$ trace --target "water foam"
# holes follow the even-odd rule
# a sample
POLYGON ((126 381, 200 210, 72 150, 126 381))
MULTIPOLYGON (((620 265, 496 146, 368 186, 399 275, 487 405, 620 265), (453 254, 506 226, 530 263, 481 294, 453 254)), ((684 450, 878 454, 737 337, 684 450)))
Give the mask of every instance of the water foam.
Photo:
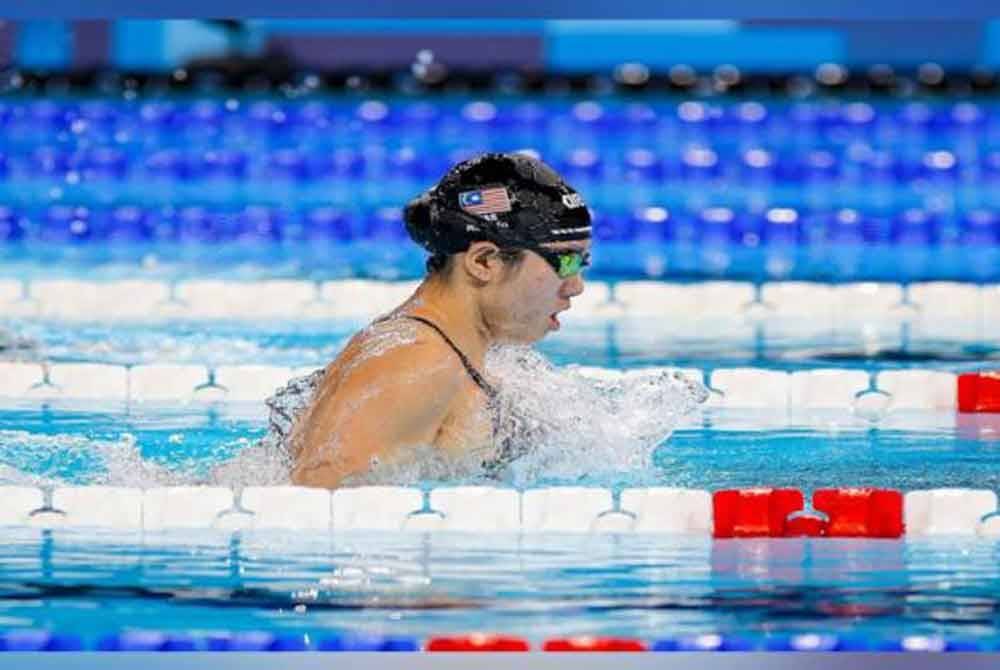
POLYGON ((183 464, 172 464, 170 468, 143 458, 134 435, 124 432, 117 440, 100 440, 78 435, 62 434, 46 435, 17 430, 0 430, 0 485, 26 485, 43 487, 63 484, 147 487, 182 484, 191 479, 183 464))
MULTIPOLYGON (((670 436, 680 418, 708 398, 708 390, 698 382, 667 370, 639 371, 613 379, 594 380, 574 368, 559 368, 530 347, 504 346, 488 351, 485 372, 499 392, 495 401, 498 418, 495 439, 512 458, 499 469, 484 463, 483 454, 471 453, 459 458, 448 458, 431 446, 414 446, 403 460, 392 463, 373 463, 369 472, 351 478, 348 483, 412 485, 431 482, 474 483, 497 478, 519 487, 554 481, 607 480, 625 472, 631 482, 642 472, 652 476, 652 452, 670 436)), ((269 432, 261 442, 237 457, 237 463, 219 470, 223 484, 278 483, 287 476, 289 437, 294 421, 308 405, 323 374, 319 371, 307 377, 298 378, 267 401, 271 411, 269 432)))
MULTIPOLYGON (((427 485, 441 483, 481 483, 499 480, 521 487, 556 482, 594 481, 606 485, 622 475, 631 483, 642 477, 655 478, 651 454, 672 432, 680 418, 708 397, 704 386, 662 370, 615 375, 597 380, 574 368, 557 367, 532 348, 507 346, 493 349, 487 355, 485 373, 497 389, 495 441, 511 456, 497 467, 477 451, 453 458, 430 446, 411 447, 405 458, 390 462, 374 462, 368 472, 348 479, 347 484, 427 485)), ((289 437, 296 418, 307 408, 323 376, 323 369, 294 380, 267 401, 270 410, 269 429, 260 442, 244 437, 214 445, 210 453, 199 458, 171 456, 169 460, 144 458, 134 434, 122 433, 118 439, 102 439, 72 434, 47 435, 18 430, 0 430, 0 484, 47 486, 65 484, 92 484, 141 487, 207 483, 234 487, 287 484, 290 476, 289 437)), ((375 343, 372 355, 407 340, 402 337, 375 343)), ((170 445, 181 443, 183 432, 169 436, 170 445)))
POLYGON ((681 418, 707 399, 708 393, 704 386, 673 371, 659 369, 604 379, 592 379, 574 368, 559 368, 530 347, 497 347, 487 357, 487 373, 498 382, 501 432, 499 440, 508 440, 520 456, 509 465, 504 477, 515 484, 524 486, 549 481, 600 479, 604 481, 616 474, 629 473, 632 482, 636 474, 652 473, 652 453, 670 435, 681 418))

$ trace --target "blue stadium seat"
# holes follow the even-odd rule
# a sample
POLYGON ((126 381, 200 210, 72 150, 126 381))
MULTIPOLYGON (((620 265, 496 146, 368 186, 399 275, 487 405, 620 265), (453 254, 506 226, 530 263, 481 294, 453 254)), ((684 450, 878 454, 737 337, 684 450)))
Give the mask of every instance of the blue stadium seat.
POLYGON ((181 116, 175 103, 160 101, 148 101, 140 104, 138 111, 137 119, 146 132, 159 133, 173 130, 179 123, 181 116))
POLYGON ((859 135, 863 136, 871 133, 879 121, 879 114, 876 108, 867 102, 853 102, 842 106, 840 110, 840 116, 838 125, 853 136, 859 135))
POLYGON ((117 242, 148 242, 153 238, 154 232, 149 220, 149 213, 145 209, 135 206, 118 206, 106 213, 106 219, 101 226, 105 228, 103 236, 110 241, 117 242))
POLYGON ((928 104, 921 102, 911 102, 902 105, 893 115, 893 123, 902 130, 924 132, 928 130, 932 124, 935 116, 933 108, 928 104))
POLYGON ((401 209, 388 207, 376 210, 367 220, 365 234, 365 238, 374 241, 403 241, 407 236, 403 221, 401 209))
POLYGON ((241 151, 222 149, 211 149, 203 152, 197 157, 199 174, 209 177, 239 179, 246 176, 249 162, 247 154, 241 151))
POLYGON ((596 241, 613 242, 629 242, 635 238, 635 229, 634 220, 629 217, 614 213, 596 212, 592 211, 593 235, 596 241))
POLYGON ((330 176, 342 179, 356 179, 364 176, 366 169, 366 162, 364 156, 360 153, 351 149, 342 148, 333 151, 329 156, 321 156, 314 158, 313 171, 318 176, 330 176))
POLYGON ((85 207, 66 205, 59 205, 48 206, 43 212, 40 230, 40 239, 47 242, 84 242, 94 237, 94 229, 91 219, 91 211, 85 207))
POLYGON ((390 106, 382 101, 373 99, 364 101, 357 106, 354 111, 354 117, 357 121, 361 122, 364 128, 371 129, 385 126, 391 123, 398 123, 400 120, 397 115, 393 115, 390 106))
POLYGON ((272 101, 258 101, 250 104, 246 110, 245 117, 253 129, 259 132, 278 134, 289 130, 297 119, 286 106, 272 101))
POLYGON ((13 242, 22 240, 25 234, 24 226, 22 225, 21 216, 16 210, 8 206, 0 205, 0 242, 13 242))
POLYGON ((716 128, 720 123, 723 117, 723 111, 720 107, 703 102, 695 101, 686 101, 679 104, 675 111, 675 118, 682 132, 698 136, 716 128))
POLYGON ((673 213, 665 207, 652 206, 639 209, 633 212, 631 216, 631 226, 633 237, 638 241, 657 243, 667 242, 674 238, 673 223, 673 213))
POLYGON ((771 116, 765 104, 755 101, 746 101, 729 107, 724 112, 723 119, 726 124, 734 127, 741 133, 748 135, 753 135, 762 133, 770 126, 771 116))
POLYGON ((576 130, 589 131, 599 131, 607 129, 612 124, 612 115, 605 105, 593 100, 584 100, 573 105, 570 109, 567 117, 576 130))
POLYGON ((988 121, 988 115, 981 105, 971 101, 960 101, 942 111, 935 120, 943 127, 956 132, 981 133, 988 121))
POLYGON ((122 116, 119 110, 119 107, 107 101, 98 99, 80 101, 77 112, 78 117, 89 125, 104 130, 111 130, 115 128, 119 122, 122 116))
POLYGON ((829 216, 824 217, 825 227, 825 242, 842 245, 863 245, 865 240, 864 221, 861 213, 853 209, 846 208, 838 211, 829 216))
POLYGON ((960 240, 963 244, 971 246, 992 246, 1000 243, 1000 218, 992 211, 979 209, 967 212, 961 217, 960 230, 960 240))
POLYGON ((649 148, 634 147, 627 150, 623 158, 622 167, 624 176, 631 181, 660 181, 665 176, 664 164, 660 157, 649 148))
POLYGON ((121 150, 110 147, 96 147, 82 153, 79 159, 79 168, 86 179, 124 179, 129 172, 129 163, 127 155, 121 150))
POLYGON ((189 180, 199 175, 198 164, 191 157, 175 149, 164 149, 155 151, 147 156, 144 165, 145 172, 150 176, 163 179, 182 180, 189 180))
POLYGON ((237 241, 255 243, 277 242, 282 239, 284 229, 289 218, 286 213, 268 207, 258 206, 248 206, 236 213, 234 222, 233 239, 237 241))
POLYGON ((436 164, 422 155, 413 146, 404 146, 391 152, 388 157, 388 169, 392 177, 420 180, 437 177, 441 175, 430 173, 430 167, 436 164))
POLYGON ((930 213, 919 209, 908 209, 894 216, 892 224, 891 239, 894 244, 910 246, 926 246, 936 244, 938 239, 938 222, 930 213))
POLYGON ((821 182, 835 180, 841 176, 841 167, 838 155, 829 149, 815 148, 803 152, 778 162, 777 175, 782 180, 790 182, 821 182))
POLYGON ((736 213, 729 207, 709 207, 697 212, 698 232, 698 241, 702 244, 717 246, 724 246, 737 240, 734 236, 736 213))
POLYGON ((332 106, 322 101, 309 101, 289 109, 293 124, 302 128, 318 131, 329 131, 332 127, 336 118, 336 114, 332 106))
POLYGON ((695 180, 716 178, 721 175, 721 167, 719 155, 713 148, 703 145, 689 145, 682 150, 680 159, 681 175, 685 178, 695 180))
POLYGON ((627 105, 621 110, 620 117, 620 123, 625 131, 647 133, 653 132, 661 121, 660 115, 658 111, 654 106, 647 104, 634 102, 627 105))
POLYGON ((30 157, 30 164, 31 172, 36 175, 56 177, 60 178, 76 168, 78 157, 64 147, 42 146, 33 150, 30 157))
POLYGON ((330 207, 323 207, 307 211, 302 215, 299 225, 293 229, 286 228, 286 237, 304 240, 328 240, 340 242, 347 242, 353 240, 356 236, 354 219, 343 211, 330 207))
POLYGON ((226 109, 223 102, 213 99, 202 99, 178 106, 177 111, 177 117, 180 124, 186 129, 198 131, 209 131, 214 130, 221 126, 227 114, 226 109))
POLYGON ((465 124, 474 128, 495 129, 499 124, 499 113, 496 105, 491 102, 485 101, 473 101, 463 105, 460 111, 460 118, 465 124))
POLYGON ((597 180, 602 176, 604 169, 604 163, 596 149, 585 147, 578 147, 562 157, 558 164, 558 168, 569 182, 583 180, 597 180))
POLYGON ((200 206, 185 206, 173 213, 173 219, 177 240, 184 243, 216 242, 225 240, 227 236, 225 221, 219 214, 200 206))
POLYGON ((66 103, 43 99, 37 99, 27 104, 25 109, 27 120, 36 127, 53 130, 59 130, 65 127, 70 115, 72 107, 66 103))
POLYGON ((763 214, 760 226, 760 232, 761 240, 764 244, 776 246, 784 245, 788 246, 797 245, 803 241, 802 222, 802 214, 794 208, 770 208, 763 214))
POLYGON ((308 179, 313 176, 305 155, 297 149, 286 148, 277 150, 269 154, 265 160, 266 175, 270 177, 300 181, 308 179))
POLYGON ((773 181, 777 175, 777 158, 773 152, 761 147, 756 147, 744 150, 740 156, 740 171, 743 178, 753 181, 773 181))

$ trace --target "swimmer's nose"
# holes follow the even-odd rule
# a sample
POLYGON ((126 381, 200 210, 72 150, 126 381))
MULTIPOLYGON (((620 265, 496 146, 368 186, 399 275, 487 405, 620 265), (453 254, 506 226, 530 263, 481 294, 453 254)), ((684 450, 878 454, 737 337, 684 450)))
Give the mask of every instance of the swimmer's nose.
POLYGON ((567 298, 571 298, 579 295, 583 292, 585 287, 582 273, 577 273, 577 274, 565 280, 561 288, 561 296, 567 298))

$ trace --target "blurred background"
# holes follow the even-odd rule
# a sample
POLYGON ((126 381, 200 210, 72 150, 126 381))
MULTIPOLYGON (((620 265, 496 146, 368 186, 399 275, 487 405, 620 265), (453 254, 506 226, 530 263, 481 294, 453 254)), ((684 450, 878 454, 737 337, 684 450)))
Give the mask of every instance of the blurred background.
POLYGON ((28 21, 0 25, 0 243, 0 260, 24 276, 39 269, 18 264, 26 248, 46 259, 45 272, 115 272, 150 266, 150 248, 156 248, 156 272, 230 273, 253 266, 253 276, 414 278, 422 274, 422 254, 404 239, 400 208, 456 161, 485 150, 532 150, 561 171, 588 198, 601 244, 592 276, 611 278, 695 278, 858 280, 996 280, 1000 266, 1000 110, 995 99, 1000 89, 1000 21, 791 21, 326 20, 28 21))

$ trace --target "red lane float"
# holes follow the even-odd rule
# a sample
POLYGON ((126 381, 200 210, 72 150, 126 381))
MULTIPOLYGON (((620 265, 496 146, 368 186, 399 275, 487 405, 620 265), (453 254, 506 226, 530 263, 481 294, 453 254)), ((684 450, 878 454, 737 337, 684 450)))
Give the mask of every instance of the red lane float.
POLYGON ((826 534, 828 523, 827 519, 821 517, 815 514, 807 513, 794 515, 786 520, 784 531, 784 537, 820 537, 826 534))
POLYGON ((783 537, 785 530, 786 520, 791 513, 802 509, 804 502, 802 493, 796 489, 768 488, 752 488, 716 491, 713 496, 714 538, 764 537, 783 537))
POLYGON ((983 372, 962 374, 958 376, 958 407, 960 412, 975 413, 993 413, 1000 412, 1000 371, 983 372))
POLYGON ((904 533, 903 510, 903 497, 900 491, 888 489, 862 488, 817 489, 813 495, 813 507, 828 516, 829 520, 826 529, 826 537, 853 537, 898 538, 904 533))
POLYGON ((646 644, 639 640, 627 638, 595 637, 584 636, 580 637, 558 638, 546 640, 543 645, 543 651, 550 652, 640 652, 648 650, 646 644))
POLYGON ((462 636, 440 637, 432 637, 426 641, 425 650, 429 652, 526 652, 530 651, 530 645, 528 641, 522 638, 509 636, 485 634, 471 634, 462 636))

